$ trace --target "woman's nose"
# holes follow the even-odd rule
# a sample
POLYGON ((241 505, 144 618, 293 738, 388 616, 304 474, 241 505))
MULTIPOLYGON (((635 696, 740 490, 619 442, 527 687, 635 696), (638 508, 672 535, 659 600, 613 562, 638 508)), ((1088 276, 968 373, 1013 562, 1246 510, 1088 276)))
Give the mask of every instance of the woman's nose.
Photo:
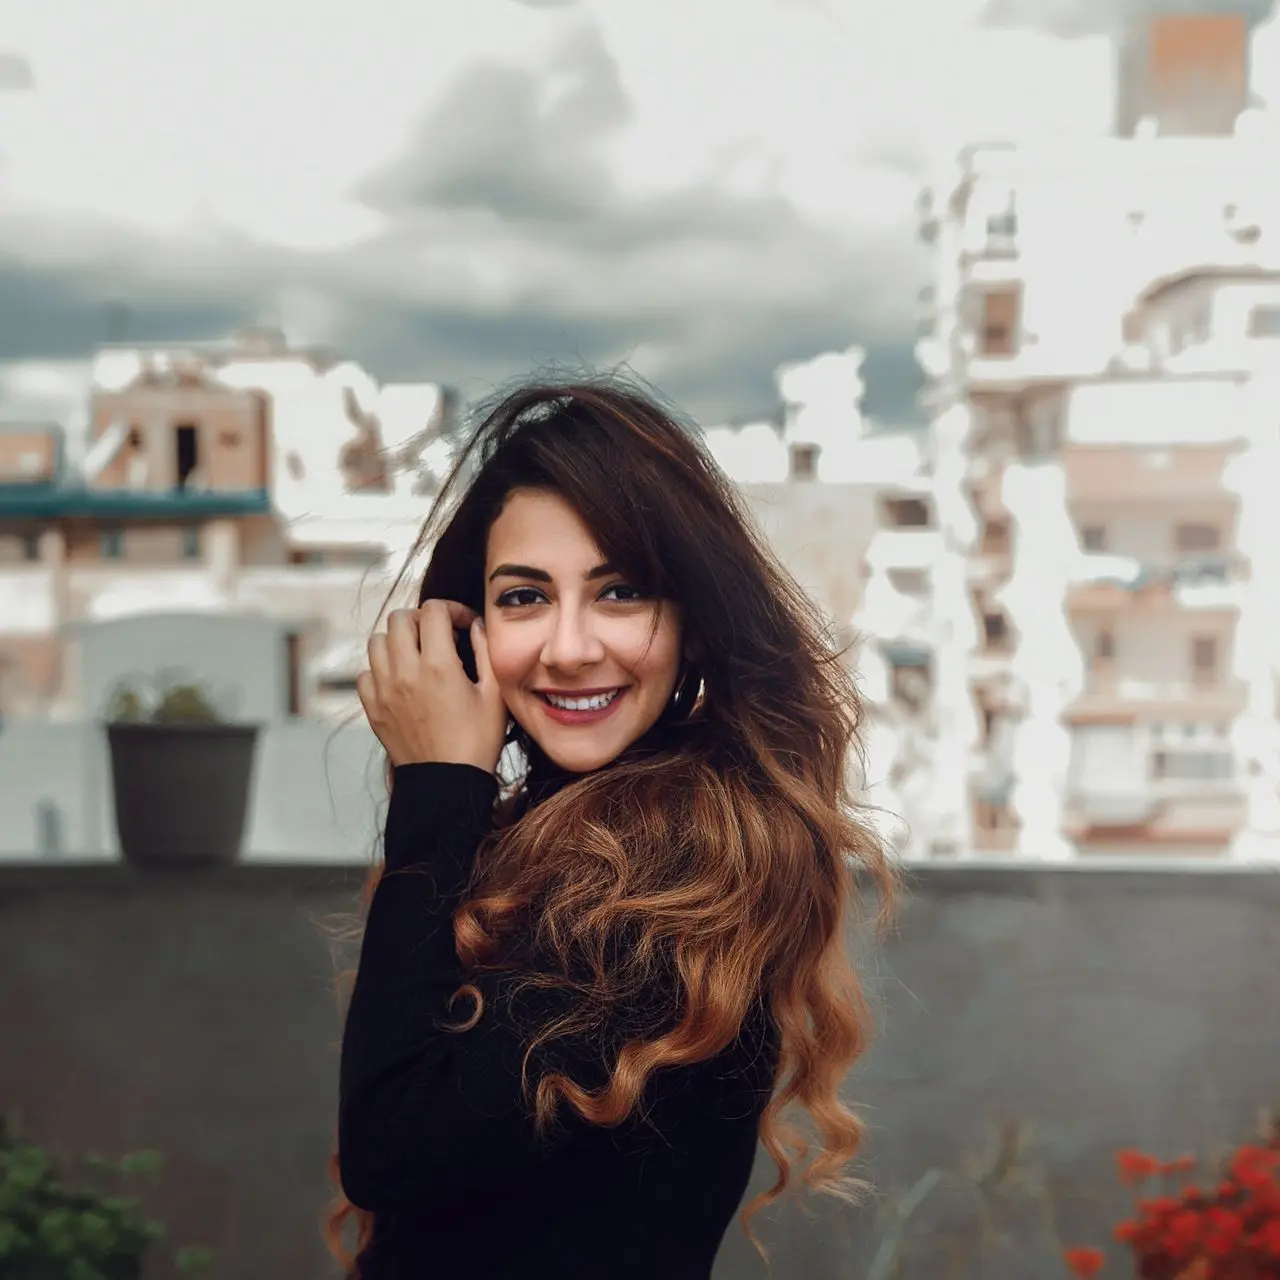
POLYGON ((558 615, 546 647, 548 658, 556 662, 580 662, 597 658, 603 649, 589 619, 567 609, 558 615))

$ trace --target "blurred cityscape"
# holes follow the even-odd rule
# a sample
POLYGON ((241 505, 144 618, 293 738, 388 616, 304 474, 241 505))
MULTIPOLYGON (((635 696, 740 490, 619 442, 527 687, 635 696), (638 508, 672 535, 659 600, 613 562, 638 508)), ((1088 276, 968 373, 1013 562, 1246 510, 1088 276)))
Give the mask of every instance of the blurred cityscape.
MULTIPOLYGON (((775 550, 827 613, 834 643, 848 645, 869 706, 867 793, 903 857, 1056 859, 1100 856, 1280 858, 1280 269, 1280 126, 1250 87, 1251 44, 1278 37, 1236 15, 1162 15, 1132 24, 1119 49, 1112 135, 967 145, 919 201, 919 228, 933 259, 917 347, 928 431, 885 430, 862 413, 864 350, 855 346, 778 367, 774 420, 705 428, 708 445, 742 489, 775 550)), ((219 692, 226 716, 263 725, 246 858, 363 858, 380 789, 354 689, 367 639, 455 450, 466 407, 447 383, 380 383, 357 362, 263 326, 214 342, 102 345, 93 358, 83 434, 61 422, 7 421, 0 438, 0 858, 115 859, 101 718, 116 681, 175 669, 219 692)))

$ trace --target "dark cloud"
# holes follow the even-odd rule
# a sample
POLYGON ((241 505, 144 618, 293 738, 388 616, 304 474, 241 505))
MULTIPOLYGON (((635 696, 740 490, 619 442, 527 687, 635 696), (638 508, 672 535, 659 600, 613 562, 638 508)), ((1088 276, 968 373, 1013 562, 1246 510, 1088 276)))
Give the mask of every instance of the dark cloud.
MULTIPOLYGON (((540 77, 509 67, 485 66, 468 71, 422 123, 407 151, 365 185, 363 196, 397 222, 395 255, 411 254, 413 244, 458 243, 462 256, 480 257, 491 244, 495 258, 514 268, 513 300, 495 313, 482 305, 434 304, 426 281, 422 301, 388 310, 371 297, 351 331, 353 343, 401 370, 429 352, 452 370, 453 381, 487 388, 519 369, 563 358, 608 366, 624 361, 654 379, 701 421, 739 421, 776 412, 773 370, 778 363, 862 341, 877 353, 868 366, 887 379, 874 393, 887 417, 917 417, 910 345, 914 319, 911 303, 926 262, 913 238, 910 208, 904 208, 902 231, 870 245, 813 225, 782 197, 730 195, 707 179, 638 203, 619 192, 605 163, 606 145, 630 115, 615 63, 594 33, 584 30, 565 48, 550 73, 568 85, 551 109, 539 112, 540 77)), ((917 158, 895 147, 895 160, 908 169, 917 158)))
POLYGON ((249 289, 237 297, 227 297, 224 291, 197 287, 184 294, 156 291, 144 277, 124 271, 102 272, 34 267, 0 257, 0 360, 85 357, 102 341, 123 337, 141 341, 194 340, 219 337, 253 319, 261 303, 249 289))
POLYGON ((706 425, 771 417, 779 408, 772 377, 777 364, 860 343, 868 348, 868 411, 888 421, 916 420, 915 294, 927 271, 927 255, 915 241, 910 207, 893 232, 872 235, 816 226, 782 198, 732 196, 705 180, 642 202, 628 198, 612 183, 605 148, 630 113, 616 67, 596 34, 584 28, 565 45, 549 73, 559 95, 547 104, 539 77, 507 67, 481 65, 462 76, 422 124, 403 155, 369 182, 361 193, 389 219, 387 234, 351 250, 326 253, 289 252, 230 238, 196 252, 94 227, 41 229, 0 222, 0 244, 29 245, 49 237, 76 245, 76 267, 32 266, 42 255, 0 256, 0 358, 88 355, 107 336, 160 341, 216 337, 249 322, 290 322, 290 297, 316 301, 315 315, 334 317, 327 333, 290 332, 295 341, 322 340, 384 380, 437 379, 472 400, 525 373, 627 364, 706 425), (126 308, 126 333, 109 329, 111 305, 126 308), (427 264, 446 245, 454 268, 445 273, 427 264), (490 262, 501 264, 502 288, 494 290, 490 262), (478 281, 472 297, 464 286, 470 271, 478 281))
POLYGON ((421 206, 484 211, 510 223, 583 221, 613 199, 613 184, 602 157, 602 143, 629 118, 629 104, 619 82, 618 69, 595 31, 585 28, 564 49, 550 73, 569 80, 569 87, 552 105, 542 109, 540 78, 523 69, 487 64, 472 67, 459 78, 422 123, 408 153, 389 168, 371 178, 359 193, 371 206, 391 213, 421 206))
POLYGON ((706 181, 635 204, 620 194, 605 161, 605 145, 630 118, 630 106, 620 83, 617 65, 592 29, 579 31, 550 68, 551 76, 568 80, 570 86, 546 111, 540 111, 541 77, 524 69, 485 64, 468 70, 422 122, 406 152, 363 184, 356 194, 372 207, 405 222, 424 212, 456 211, 498 220, 509 232, 536 236, 539 242, 571 245, 578 251, 621 251, 677 241, 757 241, 795 218, 789 204, 777 197, 730 197, 706 181))
POLYGON ((1265 19, 1271 11, 1273 0, 987 0, 979 19, 986 26, 1026 28, 1071 37, 1112 33, 1134 18, 1153 13, 1243 13, 1252 24, 1265 19))

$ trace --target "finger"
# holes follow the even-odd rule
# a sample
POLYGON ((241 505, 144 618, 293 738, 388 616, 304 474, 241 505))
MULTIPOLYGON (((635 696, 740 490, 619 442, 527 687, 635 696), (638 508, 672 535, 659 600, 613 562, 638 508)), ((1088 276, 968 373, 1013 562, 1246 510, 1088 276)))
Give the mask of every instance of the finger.
POLYGON ((382 632, 378 632, 371 636, 367 646, 368 661, 373 685, 373 693, 376 698, 380 690, 385 692, 390 688, 391 674, 391 666, 388 648, 388 636, 382 632))
POLYGON ((364 670, 357 675, 355 683, 356 692, 367 718, 372 718, 376 695, 373 677, 370 670, 364 670))
POLYGON ((450 664, 452 660, 460 663, 454 638, 454 630, 467 630, 474 619, 478 616, 475 611, 457 601, 434 598, 425 601, 418 611, 419 647, 424 659, 431 663, 450 664))
POLYGON ((479 615, 475 610, 456 600, 440 598, 428 598, 418 609, 419 616, 425 609, 437 612, 444 611, 450 619, 451 628, 466 629, 479 615))
POLYGON ((419 622, 416 610, 398 609, 388 614, 387 643, 389 663, 389 673, 392 677, 415 670, 419 663, 420 647, 419 622))

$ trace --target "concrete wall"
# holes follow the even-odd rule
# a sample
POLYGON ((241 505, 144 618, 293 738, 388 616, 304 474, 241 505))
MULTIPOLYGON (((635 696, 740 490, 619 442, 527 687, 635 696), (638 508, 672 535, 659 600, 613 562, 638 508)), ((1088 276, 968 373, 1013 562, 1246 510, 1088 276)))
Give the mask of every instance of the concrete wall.
MULTIPOLYGON (((1158 870, 960 866, 920 868, 895 934, 867 966, 882 1024, 881 1038, 845 1090, 870 1121, 867 1167, 888 1200, 932 1166, 955 1170, 985 1142, 993 1116, 1020 1117, 1039 1128, 1066 1239, 1105 1245, 1127 1199, 1113 1184, 1114 1148, 1137 1143, 1166 1156, 1250 1136, 1258 1108, 1275 1103, 1280 1064, 1280 877, 1221 866, 1158 870)), ((216 1280, 317 1280, 330 1274, 315 1226, 327 1189, 323 1166, 334 1123, 339 1024, 331 991, 333 959, 318 922, 353 906, 360 868, 247 866, 200 875, 140 875, 124 867, 0 867, 0 1108, 22 1110, 28 1134, 67 1152, 158 1147, 168 1156, 168 1176, 146 1203, 168 1223, 173 1244, 203 1243, 219 1251, 216 1280)), ((1026 1200, 1012 1217, 1013 1244, 980 1260, 973 1239, 975 1216, 960 1191, 945 1190, 925 1205, 908 1242, 904 1277, 934 1280, 950 1275, 998 1280, 1062 1274, 1026 1200)), ((844 1280, 865 1275, 878 1228, 873 1214, 814 1197, 808 1217, 793 1204, 759 1215, 757 1229, 785 1280, 844 1280)), ((767 1274, 735 1222, 722 1249, 715 1280, 754 1280, 767 1274)), ((761 1153, 749 1196, 772 1182, 773 1163, 761 1153)))

